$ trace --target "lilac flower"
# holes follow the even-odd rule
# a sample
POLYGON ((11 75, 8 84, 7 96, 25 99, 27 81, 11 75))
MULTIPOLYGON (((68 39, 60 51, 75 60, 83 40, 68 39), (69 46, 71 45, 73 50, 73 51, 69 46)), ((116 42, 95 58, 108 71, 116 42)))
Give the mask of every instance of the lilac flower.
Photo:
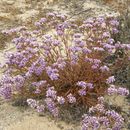
POLYGON ((5 99, 10 99, 12 96, 12 87, 11 89, 12 85, 13 84, 5 84, 7 85, 3 85, 0 89, 0 95, 5 99))
POLYGON ((93 87, 95 86, 91 83, 86 83, 86 86, 91 89, 95 88, 93 87))
POLYGON ((82 122, 82 130, 89 130, 89 128, 91 128, 95 130, 98 130, 100 126, 100 124, 98 120, 98 117, 86 115, 84 115, 84 118, 82 122))
POLYGON ((93 66, 92 64, 92 69, 96 70, 99 66, 98 64, 94 64, 93 66))
POLYGON ((104 104, 100 103, 101 104, 97 104, 95 107, 96 111, 103 113, 107 112, 106 111, 104 107, 104 104))
POLYGON ((81 47, 75 46, 73 46, 69 48, 71 51, 75 53, 81 51, 81 47))
POLYGON ((112 30, 114 34, 116 34, 120 31, 116 28, 113 28, 112 30))
POLYGON ((31 33, 35 34, 39 34, 40 31, 39 30, 35 30, 31 33))
POLYGON ((32 72, 29 71, 25 73, 25 76, 27 79, 31 77, 32 76, 32 72))
POLYGON ((87 87, 91 89, 93 88, 93 84, 91 83, 87 83, 83 81, 78 81, 76 85, 77 85, 85 89, 87 87))
POLYGON ((66 19, 66 15, 62 14, 57 14, 56 17, 62 19, 60 20, 65 20, 66 19))
POLYGON ((98 51, 102 51, 100 52, 105 51, 102 47, 93 47, 93 50, 98 51))
POLYGON ((100 64, 101 62, 101 60, 97 59, 93 59, 93 63, 96 64, 100 64))
POLYGON ((80 39, 74 39, 74 41, 72 42, 74 42, 76 46, 83 47, 86 45, 86 42, 80 39))
POLYGON ((44 23, 48 20, 45 18, 41 18, 39 22, 42 23, 44 23))
POLYGON ((84 89, 80 89, 78 92, 79 95, 81 96, 85 96, 86 94, 86 90, 84 89))
POLYGON ((102 104, 104 103, 104 97, 98 97, 98 102, 102 104))
POLYGON ((38 86, 34 92, 36 94, 40 94, 41 92, 41 90, 39 88, 38 86))
POLYGON ((78 61, 78 55, 74 54, 72 54, 71 57, 71 64, 73 65, 77 63, 78 61))
POLYGON ((63 70, 66 65, 66 62, 63 61, 62 63, 58 64, 58 68, 63 70))
POLYGON ((115 19, 114 19, 110 21, 110 24, 113 26, 118 26, 119 24, 119 22, 115 19))
POLYGON ((111 50, 115 49, 115 46, 108 44, 104 43, 103 47, 108 50, 110 50, 113 49, 111 50))
POLYGON ((115 120, 115 126, 117 121, 118 122, 118 126, 119 128, 123 125, 124 119, 123 117, 113 110, 108 110, 108 112, 107 110, 105 114, 111 117, 115 120))
POLYGON ((27 102, 30 107, 35 109, 38 105, 38 102, 36 100, 32 99, 27 99, 27 102))
POLYGON ((107 91, 108 95, 112 95, 117 93, 117 90, 114 85, 111 85, 108 89, 107 91))
POLYGON ((100 69, 102 72, 109 71, 109 68, 105 65, 103 66, 101 66, 100 69))
POLYGON ((114 43, 114 39, 113 38, 109 38, 108 41, 109 44, 113 44, 114 43))
POLYGON ((105 116, 99 118, 99 122, 105 126, 106 128, 110 127, 110 123, 109 119, 105 116))
POLYGON ((59 97, 58 95, 57 100, 59 104, 64 104, 65 103, 65 99, 61 96, 59 97))
POLYGON ((55 17, 55 13, 47 13, 47 16, 50 17, 55 17))
POLYGON ((55 105, 54 101, 50 98, 46 98, 45 101, 46 104, 48 109, 53 115, 55 117, 57 117, 59 113, 57 107, 55 105))
POLYGON ((14 83, 17 90, 19 90, 23 87, 25 80, 25 78, 23 76, 19 75, 18 75, 14 77, 14 83))
POLYGON ((43 105, 38 105, 36 108, 37 112, 39 113, 44 112, 45 106, 43 105))
POLYGON ((58 46, 62 43, 58 40, 53 40, 52 45, 57 46, 58 46))
POLYGON ((128 96, 129 94, 129 90, 128 90, 125 88, 120 87, 117 89, 117 93, 120 95, 124 96, 128 96))
POLYGON ((86 82, 82 81, 78 81, 76 84, 76 85, 81 87, 86 88, 87 86, 86 82))
POLYGON ((40 27, 41 25, 41 23, 39 22, 35 22, 35 26, 40 27))
POLYGON ((114 76, 112 76, 108 78, 107 81, 108 84, 113 83, 115 80, 114 76))
POLYGON ((50 97, 54 99, 58 98, 57 97, 57 93, 54 89, 54 87, 52 87, 48 88, 48 90, 46 92, 46 97, 50 97))
POLYGON ((104 32, 103 34, 103 38, 109 38, 110 37, 110 33, 108 32, 104 32))
POLYGON ((85 61, 88 62, 93 63, 93 59, 91 58, 87 58, 89 57, 85 58, 85 61))
POLYGON ((85 47, 83 49, 82 47, 82 52, 86 54, 90 54, 92 51, 89 49, 85 47))
POLYGON ((72 103, 76 103, 76 98, 70 93, 68 96, 67 94, 68 102, 72 104, 72 103))
POLYGON ((58 80, 59 76, 58 71, 57 69, 52 69, 51 67, 47 67, 46 70, 47 73, 51 80, 58 80))

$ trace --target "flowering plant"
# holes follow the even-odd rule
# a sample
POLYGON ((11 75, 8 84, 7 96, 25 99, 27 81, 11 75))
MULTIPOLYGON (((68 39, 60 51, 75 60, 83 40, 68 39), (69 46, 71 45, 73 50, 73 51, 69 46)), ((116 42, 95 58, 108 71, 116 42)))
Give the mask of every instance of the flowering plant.
MULTIPOLYGON (((1 85, 0 92, 3 97, 7 99, 13 98, 20 97, 26 98, 29 105, 33 108, 37 109, 38 112, 42 112, 46 107, 54 116, 58 116, 58 105, 68 105, 75 104, 86 105, 90 107, 95 106, 98 102, 98 97, 103 96, 108 93, 109 94, 118 93, 122 95, 129 95, 128 89, 112 87, 111 85, 115 80, 114 76, 111 75, 114 64, 106 64, 105 59, 109 56, 116 54, 119 50, 123 50, 125 55, 124 57, 127 59, 127 50, 130 49, 130 44, 120 44, 119 42, 115 42, 111 36, 119 32, 117 28, 119 23, 116 19, 108 17, 108 18, 101 17, 95 18, 90 18, 84 21, 68 20, 66 15, 59 14, 55 13, 48 13, 45 18, 41 18, 37 23, 36 21, 34 29, 29 31, 29 29, 25 27, 20 27, 2 31, 6 35, 7 35, 13 39, 12 42, 15 47, 15 51, 6 54, 7 61, 4 66, 7 68, 1 80, 1 85), (45 101, 40 102, 41 98, 45 101)), ((117 56, 115 63, 119 60, 117 56)))

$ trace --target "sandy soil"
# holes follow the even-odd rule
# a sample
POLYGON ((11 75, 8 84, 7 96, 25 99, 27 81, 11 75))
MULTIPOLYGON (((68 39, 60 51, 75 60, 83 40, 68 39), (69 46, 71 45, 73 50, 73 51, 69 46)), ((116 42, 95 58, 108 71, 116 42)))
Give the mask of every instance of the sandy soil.
POLYGON ((20 108, 18 107, 14 107, 6 103, 5 103, 0 106, 0 130, 31 130, 74 130, 72 125, 64 123, 65 122, 60 121, 56 121, 48 116, 38 116, 38 114, 29 109, 20 108))
MULTIPOLYGON (((28 25, 32 24, 35 20, 44 15, 45 12, 53 11, 53 10, 58 12, 67 13, 70 17, 73 16, 76 18, 79 17, 84 17, 86 18, 92 16, 104 15, 107 14, 117 16, 119 15, 119 13, 115 7, 111 2, 106 4, 103 3, 99 0, 58 0, 34 0, 31 2, 32 0, 0 0, 0 31, 3 29, 10 28, 19 25, 28 25)), ((71 123, 69 124, 64 123, 66 122, 60 121, 56 121, 48 116, 43 116, 41 117, 36 113, 30 109, 26 109, 18 107, 13 107, 10 103, 4 102, 1 98, 0 101, 0 130, 53 130, 80 130, 80 126, 72 125, 71 123)), ((128 113, 129 109, 129 104, 123 99, 125 98, 118 97, 113 100, 111 98, 110 102, 114 102, 119 106, 123 107, 124 111, 128 113)), ((11 46, 7 44, 6 43, 7 39, 1 40, 3 39, 0 39, 0 48, 2 44, 2 47, 0 53, 0 61, 4 63, 4 51, 8 50, 11 46), (7 48, 3 49, 3 44, 5 45, 5 43, 7 48)), ((0 38, 1 38, 1 34, 0 33, 0 38)))

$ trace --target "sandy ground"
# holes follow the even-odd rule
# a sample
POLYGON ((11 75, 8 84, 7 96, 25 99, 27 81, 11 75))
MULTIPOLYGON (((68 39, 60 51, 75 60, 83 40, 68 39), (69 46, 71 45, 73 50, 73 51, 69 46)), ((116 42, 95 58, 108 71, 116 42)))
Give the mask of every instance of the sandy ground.
MULTIPOLYGON (((72 125, 64 123, 65 122, 60 121, 56 121, 53 119, 47 116, 38 116, 38 114, 29 109, 20 108, 18 107, 14 107, 6 103, 5 103, 0 106, 0 130, 77 130, 72 128, 75 128, 72 125)), ((77 129, 78 130, 81 128, 77 129)))
MULTIPOLYGON (((71 16, 78 17, 84 17, 86 18, 92 16, 104 15, 105 14, 114 15, 116 16, 120 14, 117 10, 118 6, 115 3, 116 7, 111 2, 106 4, 100 2, 102 1, 100 0, 48 0, 0 0, 0 31, 3 29, 10 28, 19 25, 30 25, 34 21, 43 15, 43 13, 51 11, 55 11, 59 12, 66 13, 71 17, 71 16)), ((80 130, 80 126, 72 125, 71 123, 67 124, 65 122, 57 120, 58 121, 56 121, 48 116, 38 116, 38 114, 30 109, 26 109, 18 107, 14 107, 10 104, 12 103, 4 102, 1 98, 0 101, 0 130, 80 130)), ((129 108, 129 104, 123 99, 125 98, 118 97, 113 100, 112 98, 109 102, 114 102, 119 106, 121 106, 128 114, 129 108)), ((1 46, 0 53, 0 61, 4 63, 4 53, 2 53, 12 46, 5 43, 7 39, 2 40, 1 35, 0 38, 0 48, 1 46), (7 48, 2 47, 6 44, 7 48)))

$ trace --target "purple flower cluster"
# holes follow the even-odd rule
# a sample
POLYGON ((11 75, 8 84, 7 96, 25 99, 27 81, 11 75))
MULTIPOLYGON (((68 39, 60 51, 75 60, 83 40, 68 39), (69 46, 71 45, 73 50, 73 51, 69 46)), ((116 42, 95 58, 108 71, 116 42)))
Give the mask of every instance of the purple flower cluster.
POLYGON ((44 105, 40 105, 39 102, 33 99, 27 99, 27 102, 30 107, 37 110, 37 112, 41 113, 42 112, 44 111, 45 107, 44 105))
POLYGON ((59 104, 64 104, 65 102, 65 98, 61 97, 63 96, 59 96, 58 95, 57 100, 59 104))
POLYGON ((103 102, 104 102, 104 98, 102 97, 100 97, 98 98, 100 103, 95 106, 90 108, 89 110, 89 114, 84 115, 84 117, 82 123, 82 130, 89 130, 91 128, 95 130, 97 130, 101 128, 109 130, 109 129, 112 130, 118 130, 116 129, 120 130, 123 127, 124 119, 121 115, 113 110, 107 110, 104 105, 103 102), (94 114, 96 115, 97 113, 97 116, 94 116, 94 114))
POLYGON ((99 129, 100 125, 100 124, 97 117, 93 116, 91 116, 85 115, 85 117, 82 122, 83 122, 82 129, 83 130, 89 130, 90 128, 90 127, 95 130, 99 129))
POLYGON ((93 84, 91 83, 87 83, 83 81, 78 81, 76 85, 82 87, 84 89, 87 87, 91 89, 93 88, 93 84))
POLYGON ((59 78, 58 69, 54 69, 50 67, 47 67, 46 69, 47 73, 51 80, 57 80, 59 78))
POLYGON ((70 93, 71 94, 67 95, 68 101, 70 103, 76 103, 76 98, 70 93))
POLYGON ((127 88, 120 87, 116 88, 115 85, 111 85, 108 89, 107 91, 108 95, 112 95, 117 94, 124 96, 128 96, 129 94, 129 90, 125 89, 127 88))
POLYGON ((110 84, 114 82, 115 80, 114 76, 112 76, 107 79, 107 83, 110 84))
POLYGON ((59 113, 58 109, 55 104, 55 103, 52 98, 46 98, 45 101, 47 108, 52 114, 54 117, 57 117, 59 113))
POLYGON ((54 87, 52 87, 48 88, 48 90, 46 92, 46 97, 49 97, 55 100, 57 97, 57 93, 54 89, 54 87))

